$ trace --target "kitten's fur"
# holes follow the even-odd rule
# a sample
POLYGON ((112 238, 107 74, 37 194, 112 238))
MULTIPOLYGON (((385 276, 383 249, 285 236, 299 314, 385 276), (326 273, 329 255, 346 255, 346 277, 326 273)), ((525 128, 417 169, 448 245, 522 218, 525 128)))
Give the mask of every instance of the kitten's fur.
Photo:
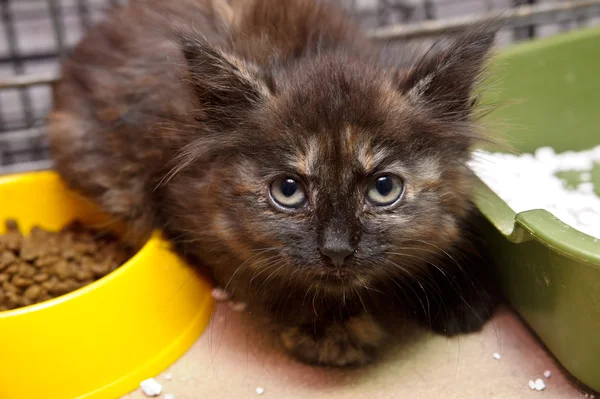
POLYGON ((494 40, 495 30, 476 26, 451 41, 440 42, 422 56, 391 56, 367 39, 338 8, 320 0, 131 0, 129 6, 114 10, 106 21, 93 28, 64 63, 62 82, 57 86, 49 131, 52 150, 58 171, 70 186, 96 201, 109 213, 129 221, 140 238, 154 228, 162 228, 185 256, 211 269, 217 282, 240 301, 245 301, 254 315, 266 317, 283 347, 305 362, 346 367, 374 360, 386 340, 385 318, 402 307, 439 331, 449 334, 478 330, 493 309, 488 261, 470 228, 473 210, 470 200, 472 175, 466 165, 470 148, 478 137, 473 122, 473 91, 494 40), (369 183, 382 170, 402 177, 406 192, 396 207, 374 208, 364 199, 369 183), (271 180, 290 175, 305 183, 308 203, 295 211, 281 211, 268 197, 271 180), (320 251, 323 246, 348 245, 354 252, 341 267, 334 267, 320 251))

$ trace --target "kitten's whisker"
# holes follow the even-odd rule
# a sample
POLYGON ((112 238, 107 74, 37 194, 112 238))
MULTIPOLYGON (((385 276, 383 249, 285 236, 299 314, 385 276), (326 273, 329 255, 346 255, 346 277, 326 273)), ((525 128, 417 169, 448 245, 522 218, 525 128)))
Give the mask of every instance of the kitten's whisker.
MULTIPOLYGON (((450 282, 449 286, 451 287, 453 291, 457 294, 461 301, 475 314, 478 314, 469 302, 463 295, 462 291, 453 284, 450 282)), ((443 271, 441 267, 429 261, 423 259, 425 262, 434 267, 441 273, 446 276, 445 272, 443 271)), ((454 258, 450 257, 458 267, 461 272, 465 273, 465 270, 458 264, 454 258)), ((398 253, 397 255, 406 256, 410 256, 412 255, 398 253)), ((475 278, 474 281, 478 281, 475 278)), ((481 300, 481 295, 480 298, 481 300)))
POLYGON ((280 249, 283 247, 281 246, 277 246, 273 247, 265 248, 251 249, 250 252, 254 252, 264 250, 266 251, 280 249))
POLYGON ((261 274, 275 266, 278 262, 282 260, 284 258, 280 255, 277 255, 270 258, 266 258, 265 263, 258 263, 253 266, 257 268, 257 270, 255 270, 249 282, 249 287, 252 285, 253 281, 261 275, 261 274))
POLYGON ((313 311, 316 317, 319 317, 318 313, 316 309, 315 301, 319 291, 317 290, 315 290, 315 294, 314 292, 312 303, 313 311))
POLYGON ((427 241, 418 239, 414 239, 413 241, 422 243, 426 245, 430 245, 439 250, 443 253, 451 260, 452 260, 457 267, 462 268, 462 267, 451 254, 439 246, 427 241))
MULTIPOLYGON (((414 289, 412 288, 411 284, 407 284, 407 288, 409 288, 413 293, 418 300, 422 307, 424 312, 426 312, 425 306, 421 299, 414 289)), ((387 261, 396 267, 397 267, 404 271, 406 270, 405 268, 392 261, 388 259, 385 260, 387 261)), ((401 290, 404 288, 400 286, 396 283, 401 290)), ((396 280, 391 280, 394 281, 396 280)))
MULTIPOLYGON (((446 277, 446 273, 443 269, 443 268, 436 264, 431 261, 419 257, 414 255, 401 253, 389 253, 395 255, 408 257, 415 258, 433 267, 443 275, 446 277)), ((435 280, 435 279, 430 280, 434 283, 435 283, 435 287, 440 294, 442 294, 442 292, 439 286, 435 280)), ((463 295, 457 291, 453 288, 459 295, 463 295)), ((431 277, 427 274, 425 274, 426 277, 431 277)))
POLYGON ((442 268, 439 266, 424 258, 415 255, 398 252, 388 252, 385 254, 400 256, 414 258, 420 261, 428 264, 432 266, 445 276, 446 275, 442 268))
POLYGON ((423 292, 425 296, 425 299, 427 304, 427 308, 426 312, 427 320, 431 320, 431 311, 429 299, 427 292, 424 288, 420 281, 417 281, 417 283, 423 292))
POLYGON ((310 286, 305 293, 305 295, 302 302, 302 304, 303 306, 306 300, 306 296, 307 298, 308 294, 310 291, 314 286, 314 284, 311 284, 310 286))
POLYGON ((380 294, 384 294, 383 292, 372 287, 367 284, 363 284, 365 285, 362 285, 365 290, 379 293, 380 294))
MULTIPOLYGON (((449 252, 438 246, 428 241, 415 239, 413 241, 422 243, 433 247, 439 250, 448 258, 455 264, 459 271, 465 275, 466 277, 471 279, 473 283, 478 285, 482 290, 477 290, 477 294, 479 297, 479 299, 483 301, 482 292, 480 291, 485 291, 483 286, 481 283, 473 274, 468 268, 464 268, 449 252)), ((455 284, 450 284, 453 290, 458 294, 461 299, 471 310, 475 311, 472 307, 459 291, 454 285, 455 284)), ((440 267, 436 267, 442 274, 447 275, 440 267)))
MULTIPOLYGON (((475 276, 467 269, 461 266, 458 261, 454 258, 446 251, 434 244, 423 240, 416 240, 412 240, 421 243, 432 246, 438 249, 456 265, 458 270, 459 271, 472 280, 473 283, 478 285, 482 290, 477 290, 477 294, 480 300, 484 301, 482 295, 483 286, 475 276)), ((456 288, 454 284, 450 284, 453 290, 458 294, 461 299, 470 309, 474 311, 471 306, 464 298, 462 293, 456 288)), ((448 274, 442 268, 435 264, 427 261, 427 263, 431 265, 437 269, 441 273, 445 276, 448 274)), ((437 252, 425 250, 424 248, 414 247, 416 248, 405 248, 408 249, 416 249, 421 250, 435 254, 437 252)), ((402 254, 405 256, 412 256, 407 254, 402 254)))
POLYGON ((238 266, 232 275, 229 279, 224 288, 224 291, 228 292, 227 291, 228 287, 232 280, 241 268, 248 262, 257 257, 270 250, 270 248, 267 248, 263 251, 258 253, 251 257, 247 259, 238 266))
POLYGON ((369 313, 365 304, 360 294, 359 290, 355 289, 354 290, 360 301, 362 305, 365 312, 366 313, 368 314, 369 313))
POLYGON ((259 293, 262 287, 266 285, 272 276, 276 274, 280 270, 288 264, 286 262, 282 262, 282 264, 273 271, 261 284, 258 288, 256 292, 257 293, 259 293))

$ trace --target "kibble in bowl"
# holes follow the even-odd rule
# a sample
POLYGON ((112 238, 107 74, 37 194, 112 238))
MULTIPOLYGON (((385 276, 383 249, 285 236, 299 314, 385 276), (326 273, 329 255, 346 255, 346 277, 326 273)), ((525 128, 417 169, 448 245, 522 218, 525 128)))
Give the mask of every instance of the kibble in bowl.
POLYGON ((38 226, 33 227, 28 235, 23 233, 14 219, 6 219, 5 224, 6 232, 0 235, 0 312, 26 306, 45 301, 65 294, 87 285, 103 277, 125 263, 133 254, 133 248, 123 242, 112 232, 104 232, 88 228, 78 222, 74 222, 57 232, 49 231, 38 226))
POLYGON ((157 232, 137 251, 120 239, 123 226, 116 226, 92 205, 67 189, 53 171, 0 177, 0 359, 0 398, 115 398, 135 389, 140 381, 157 374, 179 357, 195 340, 207 325, 213 305, 209 283, 171 251, 169 244, 157 232))

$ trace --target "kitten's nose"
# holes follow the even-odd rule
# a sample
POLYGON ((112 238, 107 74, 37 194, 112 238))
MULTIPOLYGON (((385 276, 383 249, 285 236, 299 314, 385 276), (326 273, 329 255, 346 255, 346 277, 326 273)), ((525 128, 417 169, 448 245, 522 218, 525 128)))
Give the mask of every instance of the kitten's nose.
POLYGON ((347 258, 355 251, 350 246, 342 245, 336 245, 334 246, 325 246, 320 250, 323 255, 327 257, 332 261, 335 266, 342 266, 347 258))

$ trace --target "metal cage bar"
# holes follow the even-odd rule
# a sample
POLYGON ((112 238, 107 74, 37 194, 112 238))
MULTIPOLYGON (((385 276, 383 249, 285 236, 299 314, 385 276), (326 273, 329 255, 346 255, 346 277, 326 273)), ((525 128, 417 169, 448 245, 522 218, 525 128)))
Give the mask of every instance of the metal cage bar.
MULTIPOLYGON (((60 60, 92 24, 100 18, 107 7, 122 4, 127 0, 0 0, 0 120, 0 174, 35 169, 44 169, 50 167, 47 144, 43 132, 45 116, 51 105, 51 87, 59 78, 57 71, 60 60)), ((600 0, 332 0, 340 2, 353 13, 372 38, 383 41, 418 40, 459 30, 476 20, 483 21, 494 17, 502 10, 513 10, 507 22, 508 42, 533 39, 551 27, 557 32, 591 24, 600 24, 600 0)))

